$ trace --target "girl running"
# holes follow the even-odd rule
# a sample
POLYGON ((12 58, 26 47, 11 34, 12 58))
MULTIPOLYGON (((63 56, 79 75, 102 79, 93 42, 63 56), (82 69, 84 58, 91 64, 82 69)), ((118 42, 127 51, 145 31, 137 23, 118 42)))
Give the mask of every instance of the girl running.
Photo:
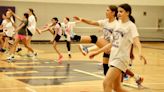
POLYGON ((24 45, 27 49, 33 53, 33 56, 36 56, 36 53, 34 51, 29 45, 26 38, 26 32, 28 24, 28 19, 29 15, 26 13, 24 13, 23 19, 22 19, 12 12, 12 16, 13 14, 17 19, 21 21, 21 24, 17 27, 16 32, 18 32, 16 36, 14 44, 11 49, 10 52, 10 56, 6 59, 11 60, 15 59, 14 58, 14 53, 17 46, 20 40, 21 41, 22 41, 24 45))
MULTIPOLYGON (((40 32, 36 29, 37 18, 34 12, 34 10, 31 8, 28 9, 29 18, 28 18, 28 27, 27 27, 27 34, 28 36, 27 36, 27 40, 29 45, 31 45, 32 36, 35 34, 36 31, 40 34, 40 32)), ((27 54, 27 56, 31 56, 30 53, 27 54)), ((29 51, 28 52, 29 52, 29 51)))
POLYGON ((56 52, 57 52, 58 56, 58 63, 61 63, 62 61, 63 56, 57 48, 57 41, 58 43, 61 37, 62 33, 62 31, 61 24, 59 22, 57 17, 55 17, 51 19, 51 24, 50 24, 45 27, 44 28, 44 29, 39 32, 44 32, 48 30, 49 31, 54 35, 54 40, 52 41, 53 43, 53 47, 56 52))
POLYGON ((67 17, 65 17, 63 21, 63 23, 61 23, 64 36, 66 37, 66 44, 68 52, 68 55, 70 59, 71 57, 71 41, 73 38, 75 34, 73 30, 74 26, 75 28, 76 23, 80 23, 78 22, 70 22, 70 19, 67 17))
POLYGON ((3 31, 4 33, 3 38, 4 36, 4 40, 3 49, 2 47, 1 52, 5 52, 9 47, 9 40, 14 40, 14 37, 13 39, 15 32, 15 27, 16 27, 14 23, 14 21, 12 15, 10 11, 8 11, 7 10, 6 15, 7 16, 3 15, 4 19, 2 23, 3 31))

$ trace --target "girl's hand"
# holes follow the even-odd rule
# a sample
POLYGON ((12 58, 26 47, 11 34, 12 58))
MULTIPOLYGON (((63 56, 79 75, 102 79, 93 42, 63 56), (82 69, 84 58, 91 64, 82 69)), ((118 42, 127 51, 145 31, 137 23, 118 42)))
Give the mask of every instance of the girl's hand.
POLYGON ((96 51, 94 51, 89 54, 89 58, 91 59, 95 58, 93 57, 95 56, 99 53, 96 51))
POLYGON ((78 21, 82 20, 77 16, 74 16, 73 18, 78 21))
POLYGON ((143 55, 139 55, 140 60, 142 61, 143 60, 144 61, 144 65, 148 64, 147 63, 147 61, 143 55))

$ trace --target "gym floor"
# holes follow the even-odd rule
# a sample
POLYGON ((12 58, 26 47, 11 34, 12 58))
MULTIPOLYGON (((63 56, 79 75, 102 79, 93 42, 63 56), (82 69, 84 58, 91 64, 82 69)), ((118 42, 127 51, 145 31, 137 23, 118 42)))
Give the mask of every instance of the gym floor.
MULTIPOLYGON (((104 76, 103 77, 103 72, 101 63, 102 59, 102 54, 98 55, 93 59, 89 59, 88 56, 83 56, 80 52, 78 48, 77 44, 72 44, 71 49, 72 47, 72 57, 70 60, 68 57, 65 43, 60 43, 58 46, 59 50, 63 53, 64 59, 62 64, 58 64, 56 60, 58 56, 53 49, 51 44, 32 44, 32 46, 39 55, 34 59, 26 57, 26 49, 23 48, 23 50, 21 53, 23 56, 16 55, 15 61, 11 62, 4 60, 7 56, 6 54, 0 53, 0 92, 103 92, 103 88, 102 84, 104 76)), ((133 65, 131 69, 136 73, 144 77, 143 87, 139 89, 137 87, 134 80, 131 78, 123 83, 123 86, 131 92, 164 92, 164 55, 164 43, 156 42, 142 42, 144 56, 146 57, 148 64, 144 65, 142 61, 139 61, 138 57, 133 61, 133 65)), ((137 54, 136 48, 134 51, 136 56, 137 54)))

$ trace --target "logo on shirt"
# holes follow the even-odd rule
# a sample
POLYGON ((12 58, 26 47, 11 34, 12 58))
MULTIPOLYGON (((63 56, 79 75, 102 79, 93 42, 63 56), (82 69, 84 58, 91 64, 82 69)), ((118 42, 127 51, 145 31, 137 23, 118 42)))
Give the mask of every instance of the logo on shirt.
POLYGON ((110 41, 111 37, 112 32, 113 34, 113 29, 103 28, 104 36, 105 39, 109 41, 110 41))
POLYGON ((113 32, 113 37, 112 46, 116 47, 117 48, 118 48, 121 41, 124 36, 124 33, 121 31, 117 30, 113 32))

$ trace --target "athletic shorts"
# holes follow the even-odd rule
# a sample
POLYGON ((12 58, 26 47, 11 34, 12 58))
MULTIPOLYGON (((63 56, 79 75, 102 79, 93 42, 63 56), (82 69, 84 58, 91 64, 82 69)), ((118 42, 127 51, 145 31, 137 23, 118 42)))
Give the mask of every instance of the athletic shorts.
POLYGON ((25 35, 21 35, 19 34, 15 37, 21 40, 26 39, 26 36, 25 35))
POLYGON ((59 42, 59 41, 61 37, 61 36, 57 34, 54 40, 54 41, 59 42))
POLYGON ((110 56, 110 54, 108 54, 104 53, 103 56, 105 58, 109 58, 110 56))
POLYGON ((29 31, 31 30, 27 29, 27 35, 29 36, 33 36, 33 34, 29 31))

